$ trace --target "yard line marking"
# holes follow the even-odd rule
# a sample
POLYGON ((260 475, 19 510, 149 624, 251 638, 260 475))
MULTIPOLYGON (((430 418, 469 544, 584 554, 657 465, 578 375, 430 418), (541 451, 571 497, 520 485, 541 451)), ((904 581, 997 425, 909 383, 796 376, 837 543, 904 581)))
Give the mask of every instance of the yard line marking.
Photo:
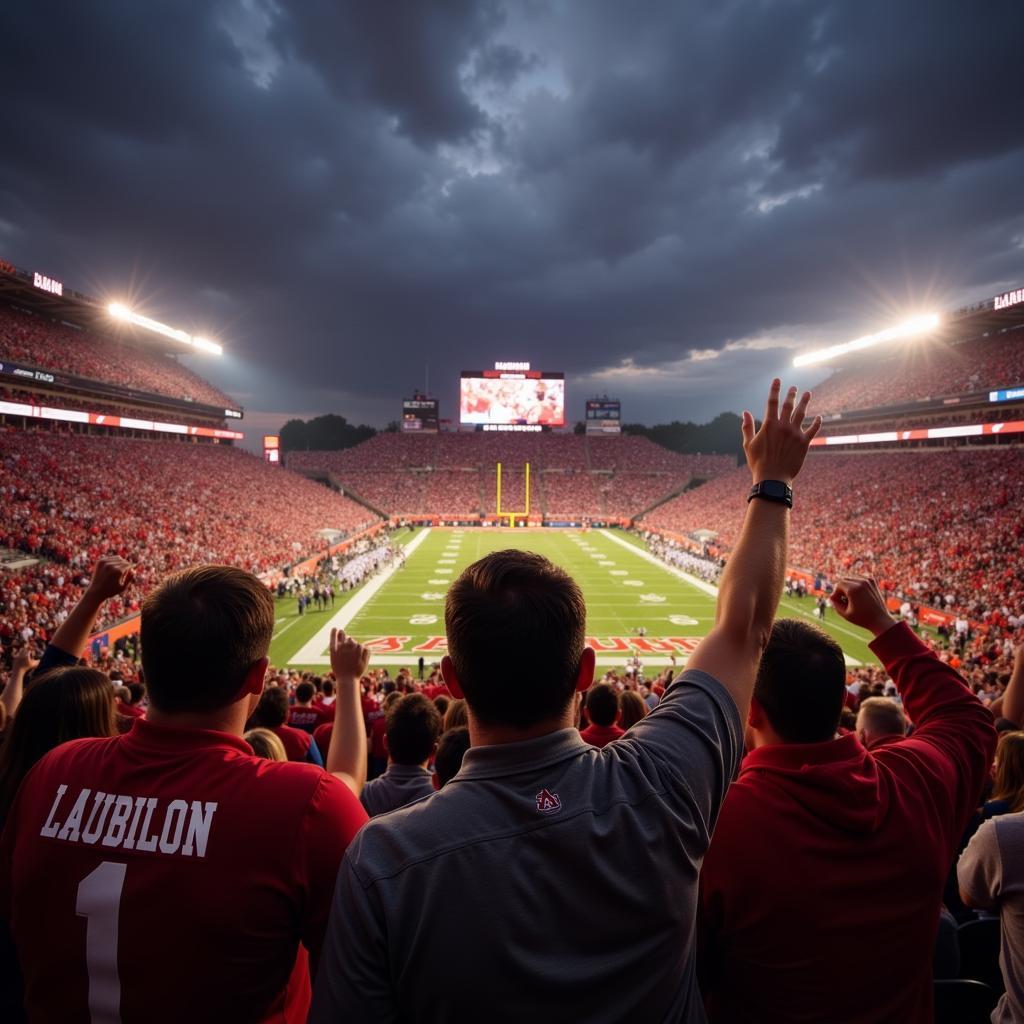
POLYGON ((273 633, 272 639, 275 639, 286 631, 298 622, 298 617, 289 622, 279 630, 273 633))
MULTIPOLYGON (((701 591, 717 598, 719 590, 717 586, 710 584, 661 561, 647 551, 639 548, 622 539, 609 531, 602 531, 602 535, 608 539, 633 552, 638 556, 689 583, 701 591)), ((861 642, 866 642, 862 636, 846 627, 832 622, 830 627, 861 642)), ((819 621, 816 616, 783 599, 780 604, 806 617, 819 621)), ((847 664, 856 667, 864 664, 858 660, 846 655, 847 664)))
MULTIPOLYGON (((294 665, 326 665, 330 663, 328 655, 324 653, 328 645, 332 628, 344 629, 378 592, 401 566, 397 561, 366 583, 360 591, 341 607, 337 613, 292 656, 288 663, 294 665)), ((428 526, 405 547, 406 556, 410 556, 427 537, 432 530, 428 526)))

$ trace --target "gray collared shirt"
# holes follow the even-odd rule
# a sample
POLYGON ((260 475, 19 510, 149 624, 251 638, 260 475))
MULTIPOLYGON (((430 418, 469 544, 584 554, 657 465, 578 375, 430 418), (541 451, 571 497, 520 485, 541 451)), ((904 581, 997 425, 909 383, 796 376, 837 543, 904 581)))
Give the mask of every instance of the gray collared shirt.
POLYGON ((366 783, 360 795, 360 799, 368 814, 373 817, 401 807, 434 793, 431 773, 419 765, 403 765, 391 763, 381 776, 366 783))
POLYGON ((434 796, 368 823, 350 845, 340 870, 310 1018, 312 1022, 357 1021, 703 1021, 704 1015, 694 969, 698 873, 724 796, 742 754, 742 725, 735 704, 718 681, 703 672, 688 671, 672 684, 658 708, 602 750, 588 746, 573 728, 520 743, 470 748, 456 777, 434 796))

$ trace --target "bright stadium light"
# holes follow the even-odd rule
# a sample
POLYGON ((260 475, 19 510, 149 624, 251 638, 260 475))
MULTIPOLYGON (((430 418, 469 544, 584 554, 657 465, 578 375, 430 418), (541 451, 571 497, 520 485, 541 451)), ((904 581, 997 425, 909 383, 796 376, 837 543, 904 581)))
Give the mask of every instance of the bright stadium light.
POLYGON ((136 313, 121 303, 114 302, 108 306, 108 313, 117 319, 125 321, 146 329, 199 350, 219 355, 223 353, 222 347, 218 344, 205 338, 190 335, 185 331, 173 328, 160 322, 136 313))
POLYGON ((220 355, 223 353, 222 347, 218 344, 208 339, 194 335, 191 342, 194 348, 220 355))
POLYGON ((915 317, 891 328, 843 343, 810 352, 796 357, 793 362, 794 367, 806 366, 825 361, 852 352, 868 348, 883 342, 913 336, 934 330, 940 323, 939 314, 929 314, 915 317))

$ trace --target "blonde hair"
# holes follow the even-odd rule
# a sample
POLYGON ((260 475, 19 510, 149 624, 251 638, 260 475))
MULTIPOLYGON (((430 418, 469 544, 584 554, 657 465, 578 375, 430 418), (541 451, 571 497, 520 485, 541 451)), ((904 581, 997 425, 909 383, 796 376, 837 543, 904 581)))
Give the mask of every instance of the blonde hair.
POLYGON ((259 757, 270 760, 283 762, 288 760, 284 746, 280 738, 269 729, 260 727, 251 729, 245 733, 244 738, 253 749, 255 754, 259 757))

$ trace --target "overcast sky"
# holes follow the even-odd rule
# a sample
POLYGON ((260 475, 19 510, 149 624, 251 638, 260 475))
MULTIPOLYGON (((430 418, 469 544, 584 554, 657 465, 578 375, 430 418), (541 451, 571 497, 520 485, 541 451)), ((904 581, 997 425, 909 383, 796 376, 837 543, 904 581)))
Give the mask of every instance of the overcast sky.
POLYGON ((245 427, 252 437, 293 417, 335 412, 380 426, 400 415, 400 397, 429 380, 446 416, 456 416, 457 372, 508 358, 567 373, 570 420, 593 391, 621 397, 627 420, 706 419, 759 401, 768 378, 789 365, 794 346, 846 340, 916 312, 947 308, 1024 283, 1024 5, 1018 0, 842 0, 809 3, 658 0, 524 0, 518 3, 414 0, 195 0, 3 4, 0 16, 0 256, 98 296, 124 299, 166 322, 221 339, 228 355, 198 365, 250 411, 245 427))

